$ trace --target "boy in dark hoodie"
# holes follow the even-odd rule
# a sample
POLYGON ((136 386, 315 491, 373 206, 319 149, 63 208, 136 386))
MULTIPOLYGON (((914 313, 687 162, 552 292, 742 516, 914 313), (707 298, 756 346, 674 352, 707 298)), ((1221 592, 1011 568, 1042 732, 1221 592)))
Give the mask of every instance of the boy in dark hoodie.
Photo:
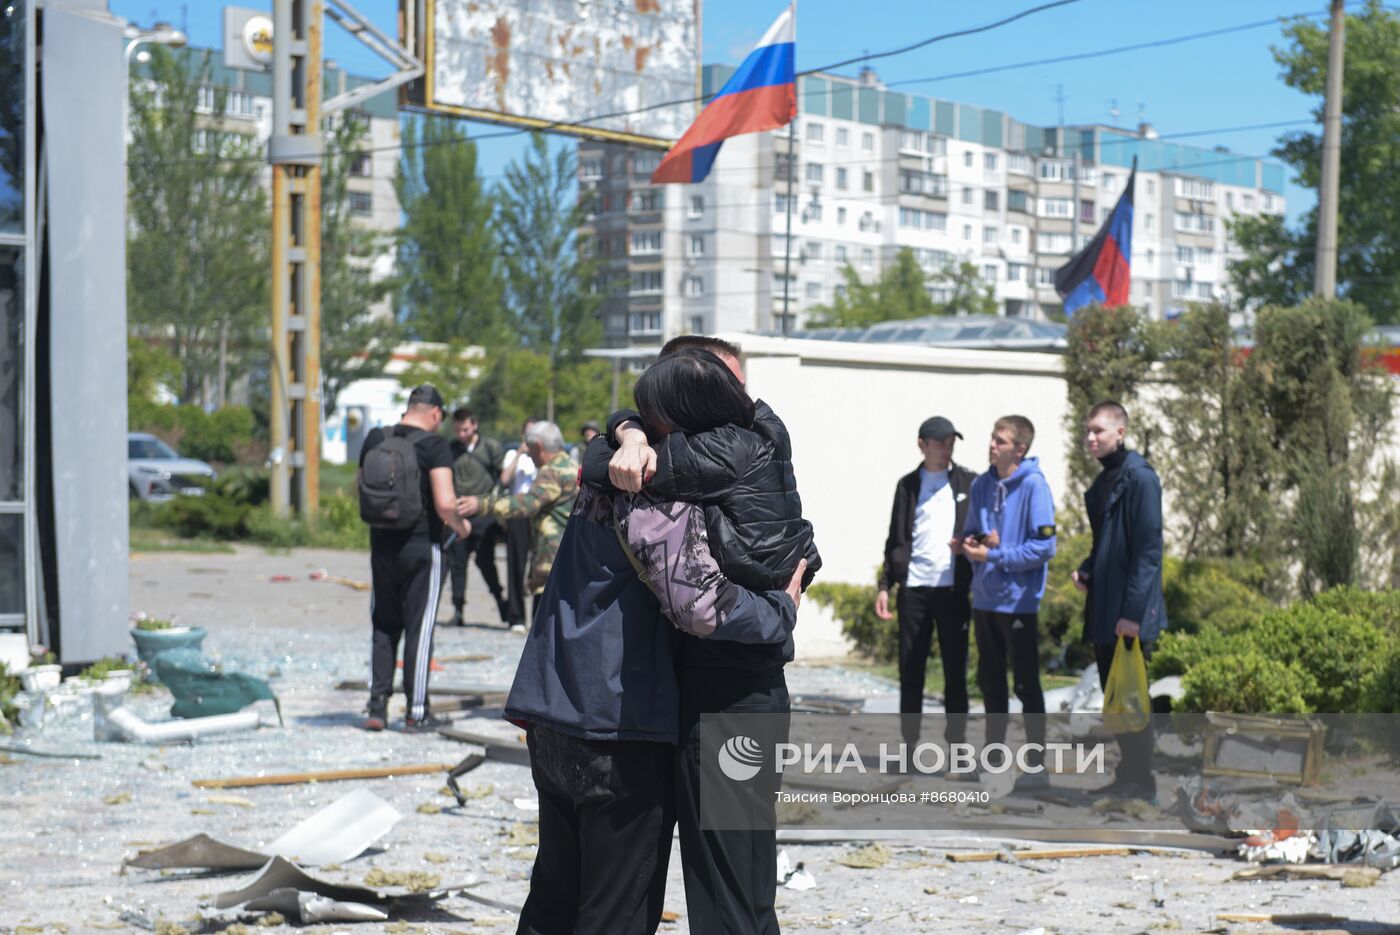
MULTIPOLYGON (((962 540, 949 543, 972 563, 973 579, 971 589, 975 639, 979 654, 977 679, 989 715, 1006 714, 1009 704, 1006 677, 1008 655, 1012 665, 1015 691, 1026 717, 1027 742, 1044 745, 1045 737, 1044 717, 1045 703, 1039 676, 1038 609, 1045 587, 1048 564, 1057 548, 1053 496, 1035 457, 1026 457, 1035 435, 1031 421, 1014 415, 996 420, 989 448, 990 468, 973 482, 962 540)), ((1026 758, 1032 770, 1017 779, 1018 790, 1028 791, 1049 786, 1038 757, 1026 758)), ((1001 743, 1005 738, 1006 718, 988 718, 987 744, 1001 743)))

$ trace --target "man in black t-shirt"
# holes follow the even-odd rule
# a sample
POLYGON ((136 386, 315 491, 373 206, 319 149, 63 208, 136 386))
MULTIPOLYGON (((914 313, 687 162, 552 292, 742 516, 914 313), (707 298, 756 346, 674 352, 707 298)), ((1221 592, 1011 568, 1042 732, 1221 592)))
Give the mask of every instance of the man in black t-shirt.
POLYGON ((404 639, 403 686, 408 705, 404 731, 421 732, 435 730, 443 722, 428 715, 428 680, 434 622, 442 577, 442 548, 447 529, 464 539, 470 532, 470 525, 457 515, 452 476, 452 458, 447 440, 437 432, 443 420, 443 399, 433 386, 426 384, 413 389, 402 422, 388 429, 376 428, 366 438, 358 463, 363 467, 366 455, 391 435, 411 439, 417 457, 423 510, 414 526, 407 529, 370 528, 372 587, 371 607, 372 639, 370 695, 365 730, 378 731, 386 727, 388 701, 393 689, 399 639, 404 639))

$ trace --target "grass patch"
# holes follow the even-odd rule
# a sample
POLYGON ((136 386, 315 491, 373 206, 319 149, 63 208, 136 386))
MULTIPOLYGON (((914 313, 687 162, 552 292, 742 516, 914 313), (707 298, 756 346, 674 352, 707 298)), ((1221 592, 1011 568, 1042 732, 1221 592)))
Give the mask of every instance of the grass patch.
POLYGON ((324 499, 336 494, 350 495, 357 494, 356 479, 358 465, 354 463, 334 464, 322 461, 320 465, 319 484, 320 496, 324 499))

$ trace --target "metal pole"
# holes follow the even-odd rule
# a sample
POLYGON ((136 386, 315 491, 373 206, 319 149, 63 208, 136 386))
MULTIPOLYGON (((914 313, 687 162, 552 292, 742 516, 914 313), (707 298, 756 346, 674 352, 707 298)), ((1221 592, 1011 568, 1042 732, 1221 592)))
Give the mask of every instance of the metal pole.
POLYGON ((789 121, 788 169, 786 187, 787 202, 786 209, 785 246, 781 332, 785 335, 790 331, 789 305, 790 295, 791 227, 794 197, 793 188, 793 180, 795 157, 794 145, 795 141, 794 129, 796 121, 789 121))
POLYGON ((1072 220, 1072 242, 1071 255, 1076 254, 1081 248, 1081 224, 1080 209, 1081 187, 1081 157, 1077 147, 1074 153, 1072 168, 1073 173, 1072 196, 1073 201, 1072 220))
POLYGON ((1337 237, 1340 163, 1340 145, 1345 41, 1344 34, 1345 23, 1344 0, 1332 0, 1326 89, 1321 183, 1319 193, 1318 224, 1315 267, 1315 293, 1322 298, 1334 298, 1336 293, 1337 237))

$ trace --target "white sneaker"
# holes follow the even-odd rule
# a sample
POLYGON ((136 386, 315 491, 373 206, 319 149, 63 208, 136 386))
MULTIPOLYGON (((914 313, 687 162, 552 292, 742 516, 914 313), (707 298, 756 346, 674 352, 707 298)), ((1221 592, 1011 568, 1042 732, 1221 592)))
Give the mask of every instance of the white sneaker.
POLYGON ((510 632, 517 633, 525 633, 527 628, 522 624, 515 624, 509 627, 510 632))

